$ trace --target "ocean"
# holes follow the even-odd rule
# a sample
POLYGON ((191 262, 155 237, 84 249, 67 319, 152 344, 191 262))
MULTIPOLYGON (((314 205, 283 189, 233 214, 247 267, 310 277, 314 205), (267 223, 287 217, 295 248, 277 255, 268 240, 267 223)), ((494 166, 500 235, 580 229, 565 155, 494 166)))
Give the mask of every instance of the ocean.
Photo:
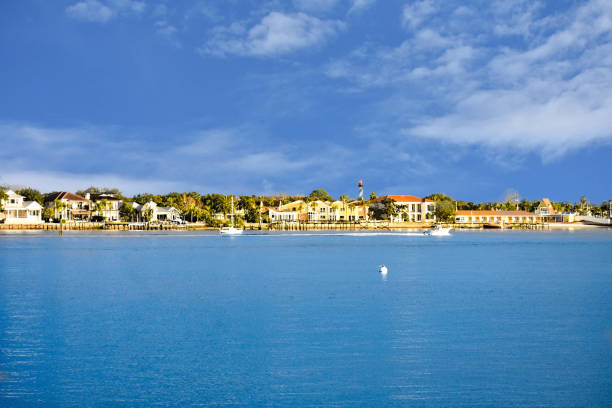
POLYGON ((0 407, 292 406, 373 407, 597 407, 612 406, 612 229, 582 231, 459 231, 448 237, 429 237, 414 233, 256 233, 230 237, 210 233, 66 232, 63 237, 44 231, 0 234, 0 407), (382 263, 389 267, 386 278, 377 271, 382 263))

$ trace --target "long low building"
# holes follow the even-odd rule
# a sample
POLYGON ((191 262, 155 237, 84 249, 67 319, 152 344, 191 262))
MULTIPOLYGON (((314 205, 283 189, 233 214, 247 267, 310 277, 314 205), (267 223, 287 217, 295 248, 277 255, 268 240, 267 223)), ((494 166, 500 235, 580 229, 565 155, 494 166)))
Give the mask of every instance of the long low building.
POLYGON ((456 223, 465 224, 481 223, 484 224, 536 224, 542 222, 542 216, 538 214, 524 211, 506 211, 484 210, 458 210, 456 213, 456 223))
POLYGON ((335 222, 367 220, 369 218, 367 206, 358 201, 348 202, 339 201, 329 202, 319 200, 307 202, 300 200, 284 204, 282 204, 276 209, 271 208, 268 210, 270 222, 295 222, 299 221, 306 222, 335 222))

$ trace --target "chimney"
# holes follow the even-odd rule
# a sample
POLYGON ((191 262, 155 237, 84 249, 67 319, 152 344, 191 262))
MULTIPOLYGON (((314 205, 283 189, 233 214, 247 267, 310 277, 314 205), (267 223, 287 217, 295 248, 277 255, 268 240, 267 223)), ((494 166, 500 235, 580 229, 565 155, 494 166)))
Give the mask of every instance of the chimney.
POLYGON ((89 200, 90 200, 90 193, 86 193, 85 196, 86 199, 89 200))

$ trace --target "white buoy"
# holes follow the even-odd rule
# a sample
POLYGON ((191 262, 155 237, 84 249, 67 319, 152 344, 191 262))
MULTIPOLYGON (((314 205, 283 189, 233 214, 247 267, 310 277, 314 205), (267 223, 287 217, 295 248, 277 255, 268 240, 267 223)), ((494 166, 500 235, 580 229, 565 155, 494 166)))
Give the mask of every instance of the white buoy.
POLYGON ((380 274, 384 276, 385 275, 387 275, 388 270, 386 266, 383 264, 384 265, 380 265, 379 270, 380 274))

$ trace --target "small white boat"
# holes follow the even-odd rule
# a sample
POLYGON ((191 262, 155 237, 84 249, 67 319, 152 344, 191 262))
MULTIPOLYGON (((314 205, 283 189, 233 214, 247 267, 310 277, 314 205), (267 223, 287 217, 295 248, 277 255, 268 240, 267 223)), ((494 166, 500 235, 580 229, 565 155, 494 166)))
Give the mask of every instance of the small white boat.
POLYGON ((381 275, 386 275, 388 271, 387 267, 384 264, 379 266, 379 271, 381 275))
POLYGON ((439 225, 435 225, 435 226, 428 230, 424 232, 425 235, 436 236, 447 236, 451 235, 452 228, 444 228, 439 225))
POLYGON ((221 234, 232 235, 242 234, 244 230, 242 229, 237 228, 233 227, 222 227, 219 231, 221 234))
POLYGON ((228 227, 223 227, 219 229, 220 234, 227 235, 238 235, 243 233, 244 231, 243 229, 234 227, 234 208, 233 195, 231 198, 231 210, 232 208, 231 217, 231 223, 232 225, 228 227))

